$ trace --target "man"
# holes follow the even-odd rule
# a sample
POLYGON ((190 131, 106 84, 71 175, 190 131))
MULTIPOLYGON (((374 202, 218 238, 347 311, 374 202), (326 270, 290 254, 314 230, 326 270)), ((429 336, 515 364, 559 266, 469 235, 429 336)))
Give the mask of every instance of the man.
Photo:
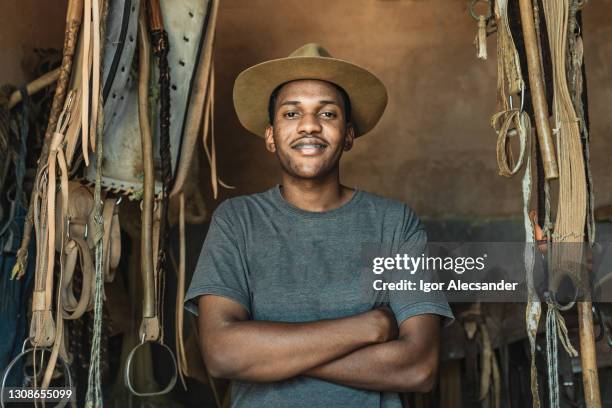
POLYGON ((288 57, 259 64, 241 73, 234 86, 234 103, 239 119, 249 131, 264 137, 266 149, 275 154, 280 165, 282 183, 263 193, 233 198, 222 203, 215 212, 186 299, 188 309, 198 314, 202 353, 210 375, 232 379, 231 407, 402 407, 398 392, 431 390, 437 374, 440 316, 452 321, 453 314, 445 300, 416 301, 409 292, 392 291, 384 304, 371 286, 373 274, 363 275, 362 245, 370 243, 388 244, 398 252, 422 255, 427 237, 418 217, 405 204, 340 185, 339 162, 343 152, 351 149, 354 139, 373 128, 384 111, 388 97, 381 81, 365 69, 332 57, 317 44, 306 44, 288 57))

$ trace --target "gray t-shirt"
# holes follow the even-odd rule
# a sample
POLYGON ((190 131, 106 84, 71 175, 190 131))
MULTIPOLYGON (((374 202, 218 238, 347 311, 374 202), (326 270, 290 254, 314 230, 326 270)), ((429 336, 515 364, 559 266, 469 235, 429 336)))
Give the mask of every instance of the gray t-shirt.
MULTIPOLYGON (((357 190, 349 202, 332 211, 314 212, 302 210, 284 201, 278 185, 265 192, 226 200, 214 212, 195 272, 185 298, 187 309, 197 315, 197 298, 206 293, 229 298, 239 303, 248 311, 250 319, 283 322, 303 322, 346 317, 370 310, 381 303, 381 296, 371 288, 375 277, 364 263, 362 246, 372 243, 388 244, 395 250, 419 256, 425 249, 426 233, 416 214, 403 203, 357 190)), ((233 382, 231 393, 231 407, 291 407, 326 408, 330 407, 391 408, 401 407, 400 395, 352 388, 313 378, 300 376, 285 381, 270 383, 233 382)), ((398 325, 411 316, 429 313, 444 316, 448 324, 454 318, 445 297, 416 301, 407 291, 389 291, 384 298, 394 312, 398 325)))

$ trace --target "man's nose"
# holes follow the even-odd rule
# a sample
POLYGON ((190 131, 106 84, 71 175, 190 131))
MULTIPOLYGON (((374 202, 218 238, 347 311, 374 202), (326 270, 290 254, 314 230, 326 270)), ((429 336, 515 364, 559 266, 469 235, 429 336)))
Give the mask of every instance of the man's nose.
POLYGON ((321 132, 322 128, 317 115, 308 113, 303 115, 299 122, 298 131, 299 133, 312 134, 316 134, 321 132))

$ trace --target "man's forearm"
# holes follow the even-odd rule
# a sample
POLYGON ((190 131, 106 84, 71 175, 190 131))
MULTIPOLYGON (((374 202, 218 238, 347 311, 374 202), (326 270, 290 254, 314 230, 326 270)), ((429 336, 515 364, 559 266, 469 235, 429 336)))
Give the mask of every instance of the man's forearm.
POLYGON ((340 358, 305 372, 306 375, 356 388, 383 391, 407 392, 412 391, 424 392, 430 389, 434 376, 428 363, 420 357, 408 352, 406 347, 400 339, 386 343, 373 345, 360 349, 340 358))
POLYGON ((360 348, 386 340, 388 329, 381 328, 380 319, 375 310, 363 314, 346 318, 305 323, 288 323, 257 321, 236 321, 226 323, 221 327, 203 336, 203 343, 207 365, 213 376, 250 381, 259 381, 263 382, 284 380, 300 374, 312 368, 341 357, 360 348))
POLYGON ((362 348, 337 359, 302 373, 305 375, 356 388, 380 391, 411 392, 428 392, 434 384, 438 363, 438 349, 437 340, 429 343, 411 341, 410 336, 403 336, 398 339, 362 348))

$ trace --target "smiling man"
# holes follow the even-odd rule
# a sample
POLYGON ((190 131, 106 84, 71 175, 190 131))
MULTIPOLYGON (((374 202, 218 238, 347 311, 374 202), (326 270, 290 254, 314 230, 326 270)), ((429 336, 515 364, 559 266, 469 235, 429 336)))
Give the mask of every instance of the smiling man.
POLYGON ((408 292, 379 293, 370 288, 375 276, 363 274, 362 244, 386 244, 394 251, 420 256, 425 250, 426 234, 416 214, 405 204, 340 184, 339 163, 343 153, 351 149, 353 141, 374 128, 386 107, 387 95, 383 83, 366 69, 333 57, 317 44, 307 44, 286 58, 265 62, 243 71, 235 82, 234 103, 240 122, 254 134, 264 137, 266 149, 277 157, 282 183, 262 193, 232 198, 222 203, 215 212, 186 299, 186 308, 199 315, 201 347, 206 365, 212 376, 232 379, 231 407, 402 407, 398 392, 431 390, 437 376, 440 316, 449 322, 454 318, 446 301, 438 297, 418 300, 408 292))

